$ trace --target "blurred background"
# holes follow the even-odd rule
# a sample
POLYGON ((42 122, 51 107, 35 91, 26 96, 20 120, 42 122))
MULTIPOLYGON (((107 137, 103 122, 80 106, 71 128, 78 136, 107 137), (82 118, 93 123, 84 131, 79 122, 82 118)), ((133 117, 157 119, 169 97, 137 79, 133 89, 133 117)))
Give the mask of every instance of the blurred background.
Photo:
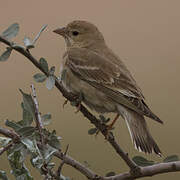
MULTIPOLYGON (((48 28, 43 33, 36 45, 36 48, 31 50, 32 54, 38 59, 42 57, 46 58, 50 66, 56 66, 56 74, 58 75, 60 61, 65 49, 65 44, 63 39, 52 32, 55 28, 63 26, 73 20, 86 20, 96 24, 104 35, 107 43, 124 61, 134 76, 142 90, 146 98, 147 103, 156 114, 164 121, 164 125, 159 124, 147 118, 150 131, 162 150, 164 156, 175 154, 180 155, 180 145, 179 141, 180 123, 179 118, 180 98, 179 94, 180 90, 180 13, 179 9, 180 5, 180 1, 176 0, 171 1, 167 0, 150 0, 146 1, 142 0, 131 1, 127 0, 111 1, 90 1, 78 0, 74 1, 66 0, 57 0, 49 1, 39 0, 23 1, 1 0, 0 13, 0 31, 2 32, 11 24, 17 22, 21 25, 19 35, 13 40, 21 44, 25 35, 32 39, 40 29, 42 25, 48 24, 48 28)), ((69 143, 69 155, 81 162, 87 161, 91 169, 102 175, 110 171, 114 171, 120 173, 128 170, 127 166, 104 139, 101 134, 96 138, 87 134, 88 130, 93 127, 88 120, 83 117, 81 113, 75 114, 76 109, 68 104, 63 110, 62 105, 65 99, 62 96, 55 88, 49 92, 46 88, 44 84, 38 84, 34 82, 32 76, 39 71, 26 59, 20 54, 13 52, 8 62, 0 63, 0 125, 3 125, 5 119, 16 120, 21 120, 21 109, 20 104, 22 100, 21 95, 17 88, 21 88, 26 92, 30 92, 30 84, 35 83, 40 105, 40 109, 42 113, 51 112, 53 119, 49 129, 56 129, 57 133, 63 138, 62 145, 64 150, 69 143)), ((154 155, 147 155, 137 152, 132 145, 128 131, 124 121, 119 119, 114 132, 118 142, 125 151, 129 153, 130 157, 137 155, 141 155, 150 160, 161 162, 163 158, 159 158, 154 155)), ((63 168, 63 174, 70 177, 74 180, 84 180, 86 178, 72 168, 65 165, 63 168)), ((145 179, 162 180, 179 180, 180 174, 176 173, 171 173, 148 178, 145 179)), ((9 171, 9 165, 4 154, 0 159, 0 169, 9 171)), ((31 167, 31 172, 35 177, 40 179, 39 172, 31 167)), ((4 52, 5 46, 1 42, 0 47, 0 53, 4 52)), ((111 114, 107 117, 113 117, 111 114)))

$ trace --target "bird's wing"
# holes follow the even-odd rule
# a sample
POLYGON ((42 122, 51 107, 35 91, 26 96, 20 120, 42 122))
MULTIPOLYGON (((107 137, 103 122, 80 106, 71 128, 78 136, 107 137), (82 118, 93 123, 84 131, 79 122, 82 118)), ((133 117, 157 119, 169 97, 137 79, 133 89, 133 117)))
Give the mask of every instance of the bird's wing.
POLYGON ((114 101, 127 107, 141 114, 149 117, 158 121, 160 121, 158 117, 154 115, 148 107, 143 100, 143 96, 140 90, 136 84, 130 73, 123 64, 119 65, 113 63, 105 58, 94 52, 83 48, 71 48, 67 50, 66 57, 66 64, 77 77, 87 82, 94 87, 103 92, 110 98, 114 101))

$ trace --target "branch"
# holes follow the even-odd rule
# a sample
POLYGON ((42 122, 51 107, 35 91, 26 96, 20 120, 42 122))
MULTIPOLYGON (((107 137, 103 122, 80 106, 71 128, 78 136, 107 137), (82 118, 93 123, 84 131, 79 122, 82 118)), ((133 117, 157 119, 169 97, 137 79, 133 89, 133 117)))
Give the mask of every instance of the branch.
MULTIPOLYGON (((38 60, 31 55, 31 53, 22 47, 20 46, 13 45, 13 43, 4 38, 0 36, 0 41, 4 43, 24 56, 28 59, 40 70, 47 76, 48 76, 48 73, 44 71, 44 70, 39 63, 38 60)), ((88 111, 86 107, 81 104, 79 110, 91 123, 95 125, 97 129, 99 129, 106 139, 107 135, 107 127, 105 124, 101 123, 99 119, 96 118, 93 114, 88 111)), ((136 169, 137 169, 138 166, 128 157, 127 153, 124 152, 117 143, 112 133, 111 136, 108 137, 107 140, 119 155, 125 162, 129 167, 131 170, 136 169)), ((59 82, 56 77, 55 84, 56 88, 61 92, 64 97, 70 101, 74 101, 76 100, 73 94, 70 93, 66 91, 60 82, 59 82)), ((78 104, 77 106, 79 106, 78 104)))
POLYGON ((0 134, 5 135, 3 136, 8 137, 12 139, 12 141, 4 147, 0 149, 0 155, 1 155, 6 151, 11 148, 14 144, 15 143, 16 143, 20 141, 20 137, 15 131, 0 127, 0 134))
POLYGON ((84 165, 83 165, 69 156, 68 155, 64 155, 64 153, 60 152, 55 152, 54 155, 55 156, 60 159, 64 161, 64 163, 73 167, 84 175, 89 179, 94 180, 100 180, 103 178, 101 177, 96 174, 91 170, 84 165))
POLYGON ((44 145, 44 137, 42 132, 43 126, 42 120, 41 119, 41 115, 39 111, 39 107, 38 103, 35 89, 33 83, 31 86, 32 92, 32 96, 35 107, 35 117, 36 125, 38 129, 40 136, 42 145, 44 145))
MULTIPOLYGON (((62 169, 62 168, 65 162, 63 157, 63 159, 61 163, 58 168, 57 173, 56 171, 57 177, 60 177, 62 169)), ((69 146, 70 145, 67 145, 64 155, 65 156, 66 156, 69 146)))
MULTIPOLYGON (((58 151, 60 152, 55 152, 54 155, 55 156, 63 161, 64 163, 69 165, 73 167, 83 174, 84 175, 89 179, 96 180, 98 176, 99 179, 99 176, 95 174, 95 173, 85 166, 83 165, 79 162, 75 160, 71 157, 62 152, 58 151)), ((8 143, 10 144, 6 146, 8 147, 4 147, 0 152, 2 151, 2 153, 0 155, 7 150, 14 144, 20 142, 20 137, 17 133, 12 130, 8 130, 10 129, 0 127, 0 134, 1 134, 7 137, 12 138, 12 143, 8 143)), ((39 144, 41 148, 44 148, 41 143, 38 143, 38 146, 39 144)))
POLYGON ((156 164, 151 166, 143 167, 140 168, 140 174, 134 175, 133 175, 129 172, 124 173, 114 176, 110 177, 106 177, 102 179, 104 180, 130 180, 136 178, 136 179, 144 177, 154 176, 154 175, 166 173, 171 172, 175 172, 180 171, 180 161, 174 161, 176 162, 162 163, 156 164))
POLYGON ((12 147, 14 143, 12 142, 11 142, 4 147, 0 149, 0 155, 1 155, 6 151, 12 147))
POLYGON ((0 127, 0 134, 1 134, 12 139, 14 141, 19 141, 20 137, 15 131, 0 127))

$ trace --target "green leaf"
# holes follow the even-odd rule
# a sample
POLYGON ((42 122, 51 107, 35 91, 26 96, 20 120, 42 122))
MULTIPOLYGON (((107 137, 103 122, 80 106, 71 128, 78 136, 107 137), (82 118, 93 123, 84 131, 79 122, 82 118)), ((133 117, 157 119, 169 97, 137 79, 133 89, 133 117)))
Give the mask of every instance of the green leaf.
POLYGON ((18 34, 19 30, 19 25, 16 23, 13 24, 8 27, 9 28, 5 30, 2 34, 2 36, 8 39, 10 39, 14 37, 18 34))
POLYGON ((136 156, 131 159, 139 166, 149 166, 154 164, 155 162, 154 161, 150 161, 141 156, 136 156))
POLYGON ((52 75, 53 77, 55 70, 55 66, 52 66, 49 71, 49 75, 52 75))
POLYGON ((47 169, 53 169, 55 167, 55 163, 52 162, 47 164, 47 169))
POLYGON ((33 141, 28 138, 22 138, 21 141, 27 148, 31 153, 36 153, 37 151, 36 146, 35 146, 33 141))
POLYGON ((18 122, 6 120, 5 123, 5 125, 15 130, 16 131, 17 131, 23 127, 17 123, 18 122))
POLYGON ((36 128, 31 126, 25 126, 27 127, 23 127, 16 132, 22 136, 22 137, 26 137, 33 136, 34 133, 36 128))
POLYGON ((42 157, 43 156, 38 156, 40 155, 36 156, 38 155, 34 156, 31 158, 31 164, 35 167, 39 169, 41 168, 44 163, 44 161, 42 157))
POLYGON ((22 140, 21 138, 21 141, 27 148, 31 154, 31 163, 34 167, 39 168, 41 168, 44 163, 44 160, 42 155, 38 147, 35 139, 32 140, 27 138, 23 138, 22 140))
POLYGON ((5 171, 0 170, 0 179, 4 180, 8 180, 8 178, 5 171))
POLYGON ((41 118, 43 125, 48 125, 51 121, 52 116, 51 115, 50 113, 43 115, 41 118))
POLYGON ((12 45, 13 48, 16 48, 24 50, 24 46, 14 43, 12 45))
POLYGON ((88 130, 88 134, 91 135, 95 134, 97 132, 97 128, 92 128, 88 130))
POLYGON ((0 137, 0 146, 6 146, 11 140, 11 138, 4 137, 0 137))
POLYGON ((49 70, 47 61, 43 58, 40 58, 39 62, 41 66, 44 70, 47 74, 49 70))
POLYGON ((47 165, 49 163, 52 158, 53 154, 58 151, 58 150, 47 144, 45 148, 42 150, 41 149, 41 153, 47 165))
POLYGON ((16 180, 32 180, 34 179, 30 176, 28 175, 30 175, 29 172, 25 172, 27 173, 21 174, 21 175, 16 177, 16 180))
POLYGON ((44 159, 37 145, 36 140, 33 140, 33 144, 36 151, 34 152, 32 152, 31 156, 32 154, 31 161, 32 165, 37 168, 41 168, 44 163, 44 159))
POLYGON ((116 174, 117 173, 110 171, 112 172, 109 172, 105 175, 106 177, 115 176, 116 174))
POLYGON ((22 151, 22 150, 24 147, 24 145, 20 143, 16 144, 15 143, 11 149, 11 153, 10 154, 9 152, 8 159, 12 159, 9 157, 9 155, 10 157, 12 152, 13 153, 17 151, 22 151))
POLYGON ((110 118, 107 118, 102 115, 99 115, 100 120, 104 123, 106 123, 110 121, 110 118))
POLYGON ((44 82, 46 79, 47 78, 46 75, 39 73, 38 73, 33 76, 33 77, 36 82, 41 83, 39 82, 44 82))
POLYGON ((39 38, 41 34, 45 29, 47 26, 48 25, 43 25, 43 26, 40 30, 39 32, 34 39, 32 43, 35 44, 35 43, 39 38))
POLYGON ((33 118, 30 112, 29 112, 24 108, 24 104, 22 103, 21 102, 21 106, 23 110, 23 120, 21 122, 17 122, 24 127, 26 126, 30 126, 32 124, 33 120, 33 118))
POLYGON ((11 54, 12 50, 12 48, 8 47, 7 46, 7 50, 0 56, 0 62, 2 62, 7 61, 11 54))
POLYGON ((24 41, 23 39, 24 44, 28 50, 29 49, 34 48, 34 46, 31 39, 28 37, 24 37, 24 41))
POLYGON ((169 155, 171 156, 167 156, 163 161, 165 163, 169 162, 178 161, 179 159, 180 158, 176 155, 169 155))
POLYGON ((55 77, 50 75, 47 79, 46 81, 46 85, 47 89, 51 90, 54 86, 55 84, 55 77))
POLYGON ((12 170, 11 171, 11 172, 15 177, 16 180, 18 179, 19 180, 33 180, 32 176, 30 175, 29 171, 26 167, 24 163, 24 157, 22 157, 22 155, 21 151, 13 151, 13 149, 11 149, 7 151, 8 155, 8 159, 12 170))
POLYGON ((26 109, 30 114, 31 112, 31 114, 34 118, 35 114, 35 106, 31 95, 29 94, 24 93, 20 88, 20 92, 21 92, 23 96, 23 102, 25 111, 26 109))
POLYGON ((55 131, 53 131, 53 132, 49 134, 48 139, 48 144, 53 147, 59 150, 61 147, 60 142, 58 138, 55 133, 55 131))

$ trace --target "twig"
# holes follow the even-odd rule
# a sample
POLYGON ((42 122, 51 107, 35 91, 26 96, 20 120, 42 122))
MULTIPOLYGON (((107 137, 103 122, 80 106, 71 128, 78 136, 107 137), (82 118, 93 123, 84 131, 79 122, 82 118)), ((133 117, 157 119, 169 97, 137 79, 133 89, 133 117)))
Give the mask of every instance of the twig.
POLYGON ((84 175, 89 179, 94 180, 100 180, 100 177, 102 180, 102 177, 99 176, 91 170, 84 165, 70 157, 71 156, 65 155, 63 154, 65 153, 59 152, 55 152, 54 155, 55 156, 60 159, 64 161, 64 163, 73 167, 84 175))
MULTIPOLYGON (((62 169, 62 168, 65 162, 63 157, 63 159, 61 163, 58 168, 57 173, 57 177, 60 177, 62 169)), ((68 144, 65 151, 65 152, 63 156, 66 156, 69 146, 68 144)))
POLYGON ((35 107, 35 117, 36 125, 38 129, 40 136, 42 145, 43 144, 44 146, 44 137, 42 132, 43 126, 42 120, 41 119, 41 115, 39 111, 39 107, 38 103, 35 89, 33 83, 31 86, 32 92, 32 96, 35 107))
POLYGON ((12 142, 11 142, 4 147, 0 149, 0 155, 1 155, 6 151, 12 147, 14 143, 12 142))
POLYGON ((4 134, 3 135, 12 139, 14 140, 12 141, 19 141, 20 139, 20 137, 15 131, 0 127, 0 134, 4 134))
POLYGON ((139 178, 153 176, 158 174, 162 174, 164 173, 180 171, 180 161, 175 161, 177 162, 161 163, 150 166, 145 167, 141 167, 140 174, 134 175, 133 175, 129 172, 124 173, 110 177, 106 177, 102 179, 104 180, 129 180, 133 178, 133 179, 137 179, 139 178))
POLYGON ((3 136, 8 137, 12 139, 12 142, 11 142, 4 147, 0 150, 0 155, 1 155, 6 151, 13 146, 14 143, 18 143, 20 141, 20 137, 15 131, 7 129, 8 128, 4 128, 0 127, 0 134, 5 135, 3 136))

